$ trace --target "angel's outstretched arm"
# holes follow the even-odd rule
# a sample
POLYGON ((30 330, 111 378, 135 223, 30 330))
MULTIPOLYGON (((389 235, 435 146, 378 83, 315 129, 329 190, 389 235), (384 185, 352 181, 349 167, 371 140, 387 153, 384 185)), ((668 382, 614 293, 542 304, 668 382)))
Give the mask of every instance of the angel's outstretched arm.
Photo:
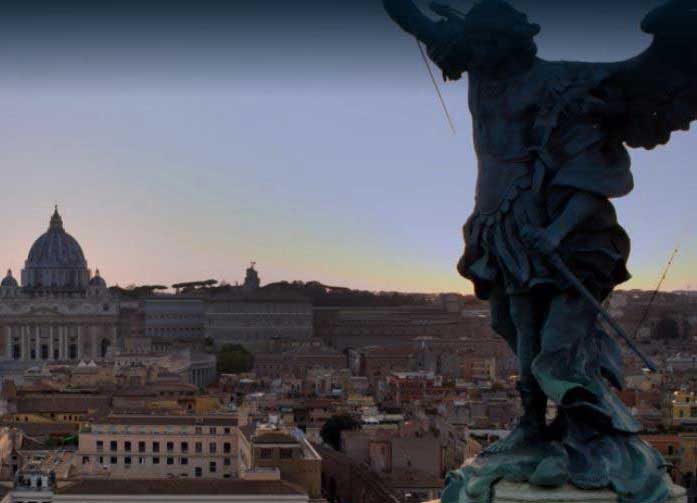
POLYGON ((410 0, 383 0, 384 7, 388 14, 402 29, 411 34, 428 46, 438 44, 441 40, 443 36, 439 32, 437 23, 426 17, 416 5, 410 0))
POLYGON ((467 69, 467 48, 464 42, 464 26, 461 19, 453 15, 452 9, 436 4, 431 4, 431 9, 444 19, 434 21, 428 17, 410 0, 383 0, 383 4, 388 14, 401 28, 427 46, 429 56, 441 69, 445 78, 451 80, 458 80, 467 69))

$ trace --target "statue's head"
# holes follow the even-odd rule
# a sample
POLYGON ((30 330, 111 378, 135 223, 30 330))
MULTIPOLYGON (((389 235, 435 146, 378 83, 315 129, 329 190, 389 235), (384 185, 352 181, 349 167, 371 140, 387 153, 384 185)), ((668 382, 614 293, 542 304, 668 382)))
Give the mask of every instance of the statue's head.
POLYGON ((489 33, 526 38, 532 38, 540 32, 540 26, 529 22, 526 14, 517 10, 504 0, 481 0, 476 3, 464 17, 464 28, 468 33, 477 32, 489 33))
POLYGON ((539 25, 529 22, 526 14, 519 11, 503 0, 481 0, 474 5, 467 14, 462 14, 449 7, 432 3, 431 10, 444 17, 455 32, 455 25, 462 38, 455 49, 466 61, 466 70, 479 70, 485 72, 505 66, 509 62, 534 58, 538 50, 533 39, 540 31, 539 25))

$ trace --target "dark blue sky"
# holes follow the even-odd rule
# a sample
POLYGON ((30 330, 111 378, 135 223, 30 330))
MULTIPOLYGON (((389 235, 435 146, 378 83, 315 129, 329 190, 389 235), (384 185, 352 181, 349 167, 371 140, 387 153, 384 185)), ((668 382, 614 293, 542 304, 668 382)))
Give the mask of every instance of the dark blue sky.
MULTIPOLYGON (((29 2, 4 9, 0 24, 5 76, 19 79, 62 79, 86 82, 109 78, 193 79, 198 80, 228 78, 242 79, 283 78, 301 82, 345 81, 358 73, 361 78, 397 76, 411 60, 411 52, 398 37, 383 12, 379 0, 293 0, 202 2, 116 2, 111 6, 103 6, 101 2, 67 2, 52 6, 29 2)), ((607 60, 633 52, 640 34, 638 24, 644 14, 660 3, 654 0, 558 2, 525 0, 514 4, 543 26, 540 42, 542 56, 607 60)), ((470 3, 457 0, 453 4, 465 11, 470 3)))
MULTIPOLYGON (((455 137, 449 131, 415 44, 384 16, 380 0, 258 1, 243 2, 120 2, 108 8, 97 2, 23 3, 3 8, 0 25, 0 169, 3 174, 5 245, 0 252, 0 265, 19 269, 32 240, 44 229, 54 201, 61 204, 68 229, 82 242, 91 265, 99 268, 111 283, 149 282, 168 283, 206 276, 238 281, 248 260, 257 259, 264 280, 310 279, 365 288, 433 291, 470 289, 453 271, 461 248, 460 228, 471 208, 475 173, 466 100, 466 81, 441 86, 458 129, 455 137)), ((693 135, 680 134, 671 145, 654 153, 634 152, 637 190, 616 205, 635 243, 630 266, 637 279, 629 286, 652 287, 677 240, 688 237, 668 286, 681 289, 697 279, 695 230, 689 219, 697 209, 693 135)), ((546 2, 527 0, 514 3, 543 27, 538 41, 542 58, 607 61, 627 58, 639 52, 650 40, 638 29, 641 18, 660 1, 546 2)), ((454 3, 466 11, 468 2, 454 3)))

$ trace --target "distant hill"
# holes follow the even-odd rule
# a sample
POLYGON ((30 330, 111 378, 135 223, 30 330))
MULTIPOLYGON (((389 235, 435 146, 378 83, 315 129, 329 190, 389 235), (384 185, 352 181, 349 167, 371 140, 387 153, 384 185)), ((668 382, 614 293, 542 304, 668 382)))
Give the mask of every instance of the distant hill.
MULTIPOLYGON (((465 296, 454 293, 443 294, 413 293, 382 291, 377 292, 351 289, 346 287, 326 285, 316 281, 284 281, 268 284, 256 290, 246 290, 237 285, 219 284, 213 280, 178 283, 172 286, 179 294, 207 296, 238 295, 252 298, 268 296, 300 296, 309 300, 313 305, 321 307, 338 306, 361 307, 427 306, 442 303, 443 295, 458 297, 465 305, 480 303, 472 296, 465 296)), ((129 298, 140 298, 164 294, 167 287, 159 285, 132 285, 125 288, 117 286, 110 288, 111 292, 129 298)))
POLYGON ((316 306, 351 306, 355 307, 364 306, 379 306, 431 305, 439 301, 439 294, 387 292, 375 292, 360 290, 355 290, 343 287, 325 285, 316 281, 305 282, 299 281, 288 282, 283 281, 266 285, 261 289, 272 292, 292 292, 300 294, 308 298, 316 306))

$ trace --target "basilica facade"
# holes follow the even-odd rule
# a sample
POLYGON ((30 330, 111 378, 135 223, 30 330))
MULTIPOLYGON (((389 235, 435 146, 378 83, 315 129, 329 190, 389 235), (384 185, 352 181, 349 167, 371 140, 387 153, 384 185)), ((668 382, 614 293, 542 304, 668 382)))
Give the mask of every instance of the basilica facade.
POLYGON ((10 269, 0 283, 0 370, 10 373, 48 362, 73 362, 105 359, 114 354, 119 348, 119 299, 111 295, 98 270, 92 275, 80 245, 65 229, 57 207, 50 220, 48 230, 37 239, 31 248, 18 282, 10 269))

